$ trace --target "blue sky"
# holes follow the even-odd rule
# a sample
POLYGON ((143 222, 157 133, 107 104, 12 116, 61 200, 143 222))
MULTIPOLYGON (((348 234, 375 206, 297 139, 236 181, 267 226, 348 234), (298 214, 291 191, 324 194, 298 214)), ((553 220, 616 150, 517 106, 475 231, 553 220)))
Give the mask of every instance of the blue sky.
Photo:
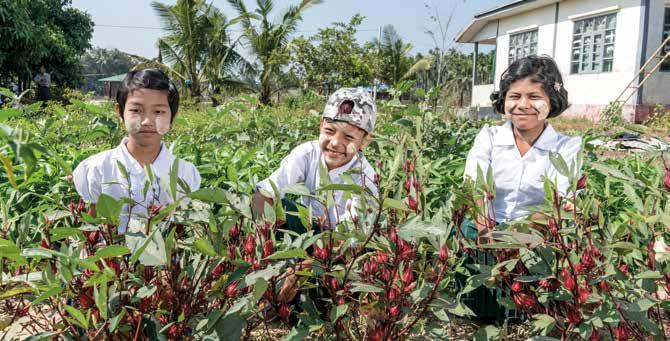
MULTIPOLYGON (((426 2, 437 8, 445 21, 453 5, 457 8, 449 31, 450 41, 453 42, 453 37, 469 23, 474 14, 506 2, 505 0, 351 0, 326 0, 321 4, 308 9, 295 35, 311 36, 318 29, 328 26, 334 22, 347 22, 356 12, 366 17, 359 29, 357 38, 362 41, 367 41, 377 36, 379 26, 392 24, 403 39, 412 44, 414 53, 426 51, 433 47, 433 41, 424 31, 433 28, 426 2)), ((73 0, 72 5, 90 14, 96 25, 91 42, 93 46, 119 49, 126 52, 152 58, 157 55, 155 43, 162 33, 158 19, 151 8, 149 0, 120 0, 110 1, 88 0, 73 0), (130 26, 147 28, 125 28, 108 26, 130 26)), ((225 0, 214 0, 214 4, 230 17, 237 16, 225 0)), ((297 4, 300 0, 275 0, 275 10, 277 14, 291 4, 297 4)), ((455 47, 470 50, 471 46, 453 43, 455 47)), ((247 4, 251 9, 255 1, 247 0, 247 4)), ((174 3, 176 0, 165 0, 164 3, 174 3)))

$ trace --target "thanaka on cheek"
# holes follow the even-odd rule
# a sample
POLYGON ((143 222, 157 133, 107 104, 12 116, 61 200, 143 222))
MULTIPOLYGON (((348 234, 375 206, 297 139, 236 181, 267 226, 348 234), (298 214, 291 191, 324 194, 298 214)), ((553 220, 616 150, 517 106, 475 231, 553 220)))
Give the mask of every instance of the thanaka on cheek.
POLYGON ((506 101, 504 111, 505 109, 505 117, 507 120, 511 120, 512 118, 512 112, 513 112, 516 105, 514 102, 510 101, 506 101))
POLYGON ((549 114, 549 106, 548 106, 546 101, 542 100, 533 100, 535 101, 531 101, 533 107, 537 110, 538 114, 538 120, 543 121, 547 119, 549 114))
POLYGON ((156 117, 155 124, 157 132, 161 135, 165 135, 169 131, 171 127, 170 118, 165 115, 162 116, 157 118, 156 117))
POLYGON ((129 134, 134 135, 132 134, 137 134, 141 131, 142 125, 142 121, 141 116, 137 115, 127 115, 130 117, 127 117, 124 121, 125 126, 129 134))

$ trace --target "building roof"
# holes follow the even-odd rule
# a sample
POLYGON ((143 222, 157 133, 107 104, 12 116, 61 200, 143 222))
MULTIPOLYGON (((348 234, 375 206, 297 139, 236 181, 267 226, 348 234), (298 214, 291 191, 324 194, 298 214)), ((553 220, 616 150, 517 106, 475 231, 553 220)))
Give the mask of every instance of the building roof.
POLYGON ((455 41, 461 43, 472 43, 476 42, 474 39, 478 32, 488 24, 489 22, 512 16, 559 2, 562 0, 516 0, 485 11, 475 15, 473 19, 469 25, 457 35, 455 41))
POLYGON ((122 82, 126 75, 125 73, 124 74, 120 74, 113 76, 107 77, 105 78, 99 79, 96 81, 103 82, 122 82))

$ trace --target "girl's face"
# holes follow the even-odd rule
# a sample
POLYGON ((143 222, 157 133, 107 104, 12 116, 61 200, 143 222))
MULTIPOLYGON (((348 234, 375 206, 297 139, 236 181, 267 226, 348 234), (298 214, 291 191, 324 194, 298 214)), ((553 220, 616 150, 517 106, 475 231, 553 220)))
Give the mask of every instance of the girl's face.
MULTIPOLYGON (((161 138, 171 129, 171 119, 172 115, 167 98, 167 94, 163 91, 142 88, 132 91, 128 96, 123 113, 118 113, 123 116, 123 120, 129 134, 139 142, 160 142, 161 138)), ((117 113, 119 108, 117 104, 117 113)))
POLYGON ((523 78, 512 83, 507 92, 505 98, 505 116, 511 121, 515 128, 522 131, 536 129, 543 125, 548 116, 550 109, 550 101, 549 97, 544 90, 541 83, 534 82, 528 78, 523 78))

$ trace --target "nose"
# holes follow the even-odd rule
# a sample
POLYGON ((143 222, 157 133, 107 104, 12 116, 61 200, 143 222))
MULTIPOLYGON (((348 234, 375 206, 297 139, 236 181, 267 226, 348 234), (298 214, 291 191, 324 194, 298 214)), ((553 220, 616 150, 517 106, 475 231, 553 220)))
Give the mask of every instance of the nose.
POLYGON ((530 103, 529 99, 525 96, 522 96, 518 103, 518 106, 521 108, 525 109, 529 108, 530 104, 530 103))
POLYGON ((146 114, 142 116, 142 122, 141 120, 142 125, 153 125, 154 121, 153 117, 149 114, 146 114))
POLYGON ((343 144, 343 136, 341 133, 337 132, 332 137, 330 141, 330 143, 332 147, 336 147, 343 144))

